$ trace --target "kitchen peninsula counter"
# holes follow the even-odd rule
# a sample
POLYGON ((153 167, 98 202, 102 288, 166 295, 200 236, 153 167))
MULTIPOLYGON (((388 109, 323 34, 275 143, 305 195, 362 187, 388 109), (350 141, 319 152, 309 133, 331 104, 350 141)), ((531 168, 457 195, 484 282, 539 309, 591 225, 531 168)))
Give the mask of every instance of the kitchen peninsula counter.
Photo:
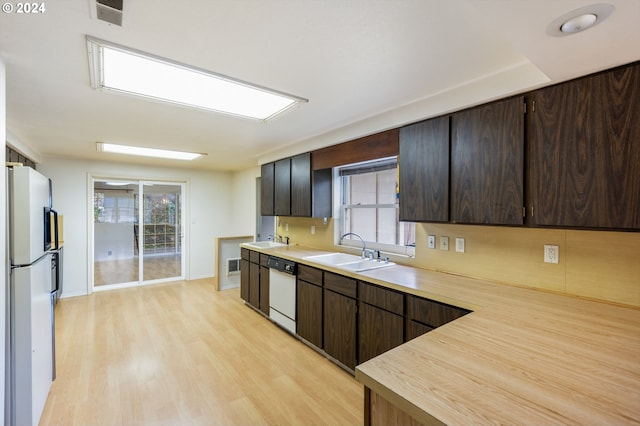
POLYGON ((307 261, 303 257, 327 252, 299 246, 291 246, 263 249, 244 247, 281 257, 386 287, 471 310, 469 314, 410 341, 356 367, 356 377, 372 394, 371 404, 365 404, 365 418, 376 422, 385 404, 395 407, 420 424, 640 424, 640 310, 604 303, 399 265, 356 273, 307 261))

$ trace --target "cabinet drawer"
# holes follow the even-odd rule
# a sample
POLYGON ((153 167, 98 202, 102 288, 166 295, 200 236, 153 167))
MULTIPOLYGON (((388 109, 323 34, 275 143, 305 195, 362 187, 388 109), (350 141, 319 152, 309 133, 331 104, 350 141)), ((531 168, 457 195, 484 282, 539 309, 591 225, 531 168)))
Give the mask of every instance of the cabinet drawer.
POLYGON ((250 251, 249 254, 249 258, 250 262, 258 264, 260 263, 260 253, 255 251, 250 251))
POLYGON ((470 312, 464 309, 425 299, 413 296, 408 296, 407 301, 407 316, 408 320, 414 320, 434 328, 438 327, 465 315, 470 312))
POLYGON ((259 257, 259 262, 261 266, 267 267, 268 265, 268 260, 270 256, 265 254, 263 254, 261 253, 259 257))
POLYGON ((343 276, 329 272, 325 271, 324 276, 324 284, 325 288, 352 298, 356 298, 357 293, 357 289, 356 280, 343 276))
POLYGON ((323 271, 319 269, 304 265, 298 263, 298 269, 297 278, 304 281, 320 286, 322 286, 323 280, 323 271))
POLYGON ((242 259, 249 260, 249 258, 250 250, 249 250, 245 248, 241 248, 241 257, 242 259))
POLYGON ((404 315, 404 294, 388 289, 367 283, 359 281, 359 297, 361 301, 399 315, 404 315))

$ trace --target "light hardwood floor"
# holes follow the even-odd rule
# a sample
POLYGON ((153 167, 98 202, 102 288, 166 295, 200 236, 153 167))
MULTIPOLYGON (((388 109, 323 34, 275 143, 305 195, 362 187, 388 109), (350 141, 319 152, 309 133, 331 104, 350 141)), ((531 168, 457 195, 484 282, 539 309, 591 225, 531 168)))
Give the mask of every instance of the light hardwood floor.
POLYGON ((254 425, 267 424, 290 425, 363 425, 363 388, 353 377, 243 304, 236 289, 215 292, 213 280, 198 280, 95 293, 90 296, 62 299, 56 309, 57 371, 40 425, 254 425))

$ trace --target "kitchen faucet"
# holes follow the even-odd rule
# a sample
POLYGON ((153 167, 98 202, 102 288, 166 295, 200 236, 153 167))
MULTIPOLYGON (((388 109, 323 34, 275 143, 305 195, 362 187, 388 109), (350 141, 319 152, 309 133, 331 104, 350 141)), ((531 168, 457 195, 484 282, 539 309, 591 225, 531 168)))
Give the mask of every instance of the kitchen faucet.
POLYGON ((366 244, 364 240, 359 234, 352 232, 348 232, 341 236, 339 241, 340 243, 341 244, 343 240, 346 236, 352 235, 358 237, 361 241, 363 246, 362 250, 362 254, 361 257, 364 258, 366 257, 366 244))

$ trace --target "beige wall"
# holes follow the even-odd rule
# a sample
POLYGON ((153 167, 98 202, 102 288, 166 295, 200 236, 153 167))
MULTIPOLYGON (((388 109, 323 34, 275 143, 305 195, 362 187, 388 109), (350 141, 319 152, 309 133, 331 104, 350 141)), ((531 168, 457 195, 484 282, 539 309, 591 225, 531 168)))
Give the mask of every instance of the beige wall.
MULTIPOLYGON (((519 228, 441 224, 417 224, 416 259, 393 259, 399 262, 422 268, 487 279, 502 283, 536 288, 566 294, 591 298, 640 307, 640 233, 519 228), (450 241, 450 251, 427 249, 427 235, 448 236, 450 241), (559 264, 543 263, 543 247, 546 243, 559 246, 559 264), (455 237, 465 238, 466 253, 455 253, 455 237)), ((326 226, 320 219, 281 217, 277 235, 289 236, 292 243, 327 250, 336 250, 333 241, 334 235, 332 218, 326 226), (315 225, 315 236, 309 230, 315 225), (284 229, 288 223, 289 230, 284 229)))

